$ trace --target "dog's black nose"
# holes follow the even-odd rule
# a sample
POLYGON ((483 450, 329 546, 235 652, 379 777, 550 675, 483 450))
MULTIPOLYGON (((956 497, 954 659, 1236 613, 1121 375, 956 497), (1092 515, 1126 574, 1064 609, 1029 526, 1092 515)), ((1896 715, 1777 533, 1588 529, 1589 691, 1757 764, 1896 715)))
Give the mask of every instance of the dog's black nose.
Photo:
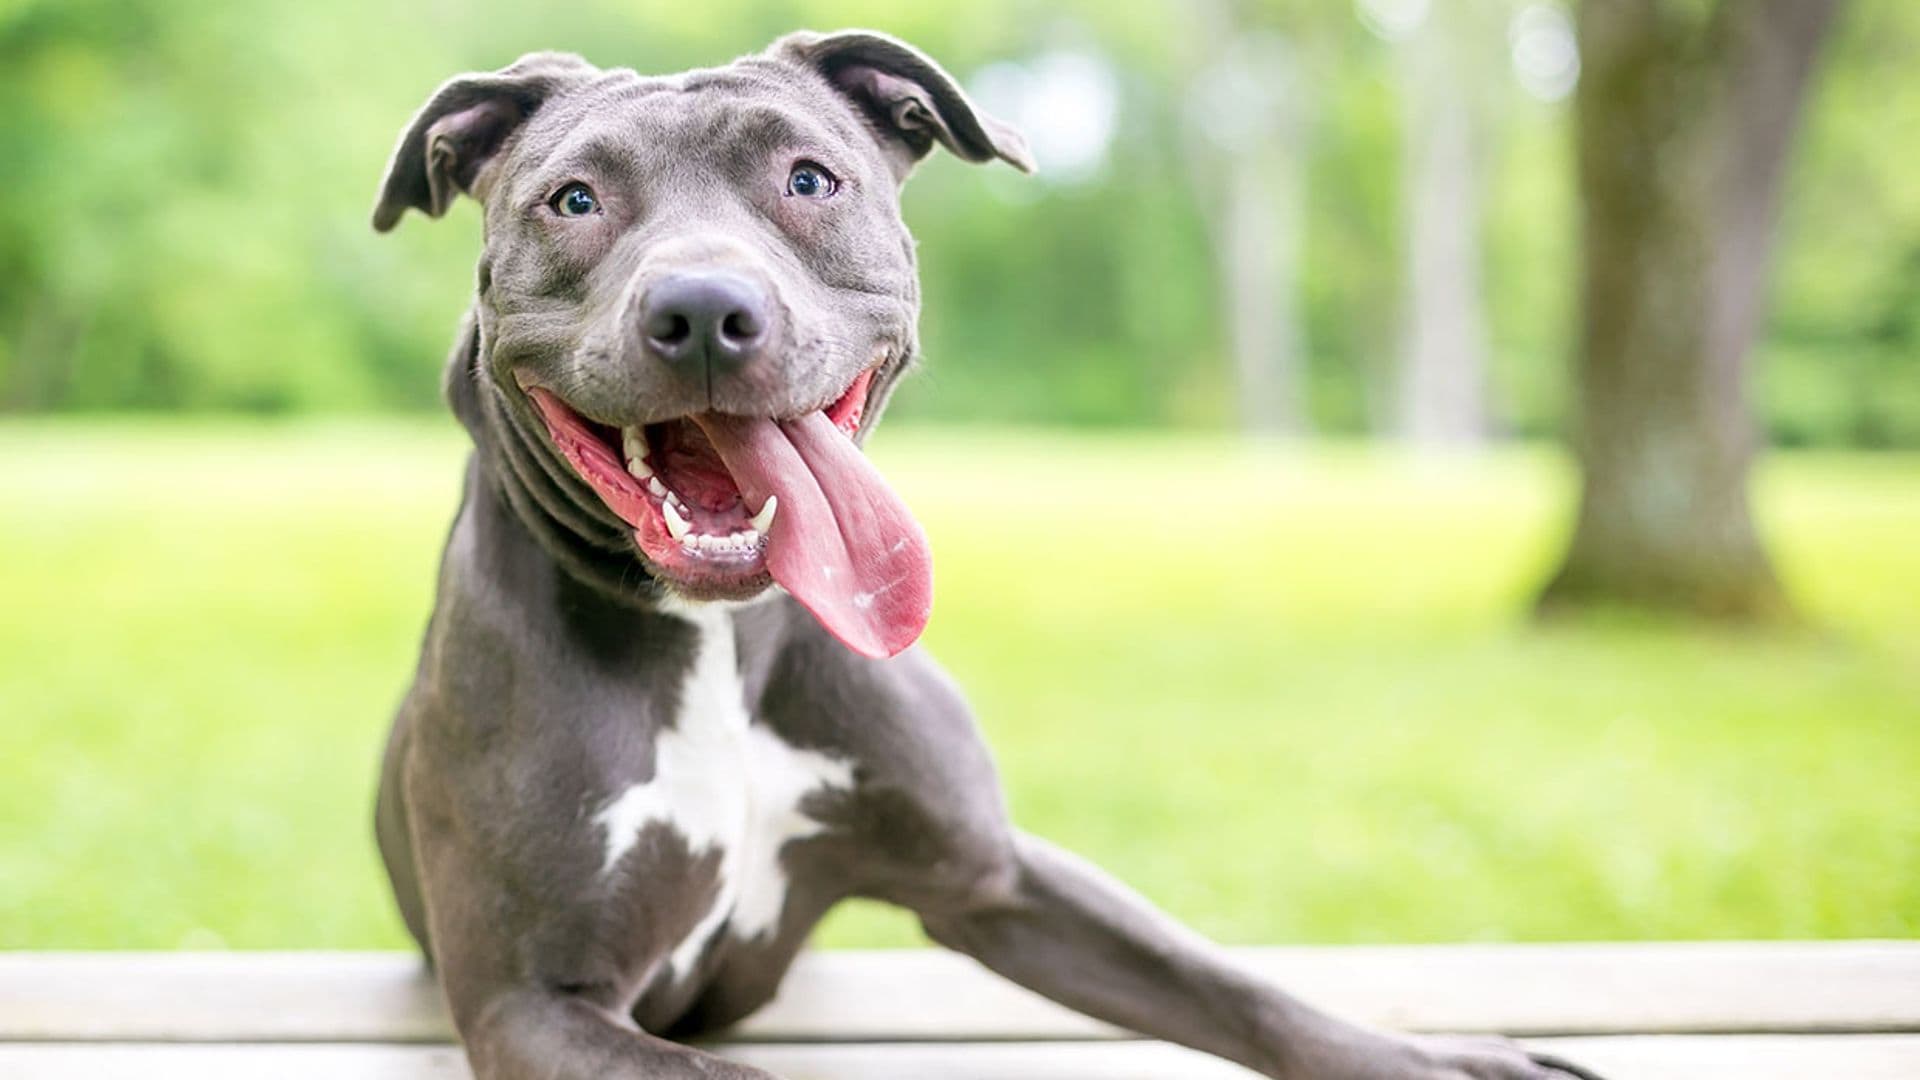
POLYGON ((722 271, 680 272, 650 285, 641 301, 640 328, 647 351, 672 364, 707 363, 719 369, 740 367, 758 356, 770 335, 771 303, 766 291, 746 277, 722 271))

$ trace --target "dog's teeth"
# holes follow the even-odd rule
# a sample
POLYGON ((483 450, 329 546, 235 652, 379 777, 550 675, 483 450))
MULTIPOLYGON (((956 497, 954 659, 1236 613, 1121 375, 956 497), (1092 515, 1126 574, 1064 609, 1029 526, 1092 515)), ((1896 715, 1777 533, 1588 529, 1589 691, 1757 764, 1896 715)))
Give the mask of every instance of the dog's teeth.
POLYGON ((657 477, 649 477, 647 482, 649 492, 656 497, 664 500, 669 497, 669 491, 657 477))
POLYGON ((731 538, 737 547, 743 551, 750 550, 757 546, 761 538, 761 533, 756 529, 750 528, 742 532, 734 534, 731 538))
POLYGON ((628 472, 638 480, 645 481, 653 476, 653 471, 646 461, 649 450, 643 431, 637 427, 623 428, 622 437, 623 451, 628 472))
POLYGON ((668 531, 671 537, 676 540, 683 540, 690 533, 690 525, 677 509, 674 500, 668 500, 662 504, 663 514, 668 531))
POLYGON ((762 509, 752 517, 750 523, 754 532, 758 534, 763 534, 767 532, 775 516, 778 504, 777 496, 769 495, 762 509))

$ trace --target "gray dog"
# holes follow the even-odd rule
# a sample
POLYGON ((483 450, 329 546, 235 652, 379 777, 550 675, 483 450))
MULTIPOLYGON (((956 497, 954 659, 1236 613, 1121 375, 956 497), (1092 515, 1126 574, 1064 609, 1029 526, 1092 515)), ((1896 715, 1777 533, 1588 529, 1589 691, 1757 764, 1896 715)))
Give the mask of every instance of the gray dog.
POLYGON ((768 1000, 816 921, 843 897, 874 897, 910 908, 933 938, 1029 988, 1096 1017, 1289 1078, 1537 1078, 1586 1074, 1499 1041, 1399 1037, 1334 1020, 1255 979, 1093 868, 1011 827, 987 752, 958 690, 915 642, 931 606, 929 549, 912 517, 858 448, 915 352, 918 297, 913 244, 899 217, 898 186, 935 143, 969 161, 1032 166, 1021 136, 975 109, 954 81, 924 54, 879 33, 795 34, 726 67, 652 78, 551 53, 445 83, 401 136, 373 220, 386 231, 410 208, 437 217, 463 192, 484 203, 485 237, 471 310, 446 368, 446 396, 475 443, 416 678, 392 729, 376 815, 379 843, 406 923, 432 961, 476 1074, 483 1079, 767 1077, 672 1040, 729 1025, 768 1000))

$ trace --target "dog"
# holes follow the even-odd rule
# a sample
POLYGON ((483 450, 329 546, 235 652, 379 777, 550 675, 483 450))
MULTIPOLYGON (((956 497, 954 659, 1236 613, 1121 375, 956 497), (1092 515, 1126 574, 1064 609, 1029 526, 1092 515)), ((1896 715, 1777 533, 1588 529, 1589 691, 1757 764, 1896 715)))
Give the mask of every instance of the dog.
POLYGON ((471 306, 446 367, 444 394, 474 442, 415 679, 391 729, 375 813, 378 842, 403 919, 433 967, 478 1078, 768 1078, 676 1040, 734 1023, 768 1000, 817 920, 844 897, 879 898, 915 912, 931 938, 1044 995, 1108 1022, 1230 1059, 1269 1077, 1360 1080, 1527 1079, 1590 1075, 1507 1042, 1403 1036, 1359 1027, 1320 1012, 1251 976, 1103 873, 1011 826, 988 752, 957 687, 915 643, 933 598, 927 541, 909 512, 860 449, 914 358, 919 300, 913 243, 900 217, 899 186, 936 145, 967 161, 1035 166, 1020 134, 983 112, 926 54, 880 32, 795 33, 726 66, 655 78, 550 52, 444 83, 401 134, 372 217, 384 233, 409 209, 437 218, 462 194, 484 205, 484 239, 471 306))

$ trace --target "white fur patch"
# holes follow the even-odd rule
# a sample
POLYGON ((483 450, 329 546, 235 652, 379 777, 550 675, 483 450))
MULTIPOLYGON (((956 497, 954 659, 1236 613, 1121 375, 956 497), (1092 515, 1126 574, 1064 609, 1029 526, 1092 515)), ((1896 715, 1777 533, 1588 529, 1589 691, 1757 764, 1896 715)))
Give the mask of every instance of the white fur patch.
POLYGON ((605 830, 604 874, 614 870, 647 826, 663 823, 681 835, 695 856, 720 852, 718 889, 713 906, 671 952, 669 959, 675 979, 690 971, 721 924, 727 921, 732 934, 744 940, 768 934, 777 926, 788 884, 779 856, 786 842, 818 833, 824 826, 800 812, 800 804, 815 791, 852 788, 852 762, 785 743, 767 727, 750 723, 738 672, 731 615, 721 605, 678 605, 674 610, 697 629, 696 659, 682 687, 680 709, 673 727, 662 731, 655 744, 656 774, 647 782, 633 785, 609 801, 593 820, 605 830))

